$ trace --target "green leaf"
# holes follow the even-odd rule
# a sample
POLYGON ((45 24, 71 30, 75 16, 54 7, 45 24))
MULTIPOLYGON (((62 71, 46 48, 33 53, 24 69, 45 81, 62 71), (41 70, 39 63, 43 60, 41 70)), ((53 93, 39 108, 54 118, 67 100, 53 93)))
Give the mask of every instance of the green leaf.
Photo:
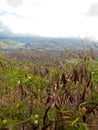
POLYGON ((57 111, 55 108, 53 108, 49 110, 48 115, 49 120, 51 120, 51 121, 55 120, 57 111))

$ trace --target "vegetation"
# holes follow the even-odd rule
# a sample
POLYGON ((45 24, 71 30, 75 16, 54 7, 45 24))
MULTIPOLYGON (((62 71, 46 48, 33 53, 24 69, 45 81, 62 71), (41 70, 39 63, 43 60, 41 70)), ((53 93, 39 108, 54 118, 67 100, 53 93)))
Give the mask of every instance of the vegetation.
POLYGON ((1 53, 0 57, 0 130, 87 130, 97 128, 97 120, 98 102, 98 64, 98 60, 92 52, 88 53, 80 53, 74 57, 72 53, 68 51, 64 58, 57 60, 51 60, 46 63, 45 61, 35 63, 37 62, 23 60, 21 61, 16 59, 10 60, 6 59, 1 53))
POLYGON ((85 38, 82 38, 82 39, 78 37, 76 38, 68 37, 70 38, 56 38, 46 37, 48 38, 44 37, 35 36, 31 37, 33 36, 18 35, 10 36, 11 37, 7 36, 3 35, 4 36, 0 35, 0 48, 1 46, 0 50, 5 53, 5 52, 10 51, 10 52, 20 50, 64 50, 64 48, 67 48, 75 51, 82 50, 86 48, 88 46, 92 47, 95 51, 98 51, 97 41, 94 41, 88 38, 89 39, 85 38))

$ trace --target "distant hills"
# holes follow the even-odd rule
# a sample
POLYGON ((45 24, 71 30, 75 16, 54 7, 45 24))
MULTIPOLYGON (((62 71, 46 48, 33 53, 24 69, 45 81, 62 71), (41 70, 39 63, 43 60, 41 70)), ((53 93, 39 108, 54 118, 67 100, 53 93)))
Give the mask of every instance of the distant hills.
POLYGON ((65 38, 56 38, 46 37, 34 36, 18 35, 7 36, 5 35, 0 35, 0 51, 7 51, 22 50, 22 49, 29 50, 64 50, 64 48, 70 49, 73 50, 79 50, 84 49, 90 46, 92 48, 95 50, 98 49, 98 43, 92 40, 88 39, 72 38, 73 37, 65 38))

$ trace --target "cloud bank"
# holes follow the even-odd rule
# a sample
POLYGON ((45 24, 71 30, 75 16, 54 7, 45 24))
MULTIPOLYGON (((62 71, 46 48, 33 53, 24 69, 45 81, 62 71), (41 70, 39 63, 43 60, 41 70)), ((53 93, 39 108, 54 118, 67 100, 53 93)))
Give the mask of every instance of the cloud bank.
POLYGON ((0 22, 1 20, 3 24, 9 27, 12 32, 16 34, 18 33, 25 34, 27 33, 33 35, 47 36, 58 37, 71 37, 69 36, 75 37, 79 36, 81 37, 90 36, 94 37, 93 36, 98 38, 98 30, 95 28, 98 28, 98 17, 90 17, 93 16, 98 16, 98 4, 97 0, 73 0, 75 1, 69 0, 0 0, 0 22))
POLYGON ((7 2, 10 6, 14 7, 18 7, 22 5, 23 4, 23 0, 7 0, 7 2))
POLYGON ((90 7, 87 13, 88 16, 98 16, 98 3, 93 3, 90 7))
POLYGON ((0 21, 0 37, 9 36, 13 36, 13 34, 9 27, 5 25, 0 21))

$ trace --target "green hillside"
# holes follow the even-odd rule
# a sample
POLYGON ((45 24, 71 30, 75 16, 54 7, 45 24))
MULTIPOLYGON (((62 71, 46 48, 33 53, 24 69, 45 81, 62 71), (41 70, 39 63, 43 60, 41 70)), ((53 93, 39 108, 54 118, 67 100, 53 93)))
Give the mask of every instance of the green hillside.
MULTIPOLYGON (((95 56, 93 57, 91 53, 84 53, 82 52, 73 57, 69 51, 65 59, 59 58, 61 59, 55 58, 52 62, 52 60, 48 61, 44 60, 42 62, 31 60, 30 61, 24 60, 24 57, 22 57, 21 61, 15 58, 9 60, 5 55, 0 55, 0 130, 93 130, 98 128, 98 88, 98 61, 95 56)), ((39 55, 39 53, 36 54, 39 55)))
POLYGON ((20 43, 14 40, 9 39, 5 39, 5 40, 0 41, 4 43, 4 44, 8 46, 9 45, 18 45, 20 43))
POLYGON ((5 47, 6 45, 7 44, 2 41, 0 41, 0 47, 5 47))

